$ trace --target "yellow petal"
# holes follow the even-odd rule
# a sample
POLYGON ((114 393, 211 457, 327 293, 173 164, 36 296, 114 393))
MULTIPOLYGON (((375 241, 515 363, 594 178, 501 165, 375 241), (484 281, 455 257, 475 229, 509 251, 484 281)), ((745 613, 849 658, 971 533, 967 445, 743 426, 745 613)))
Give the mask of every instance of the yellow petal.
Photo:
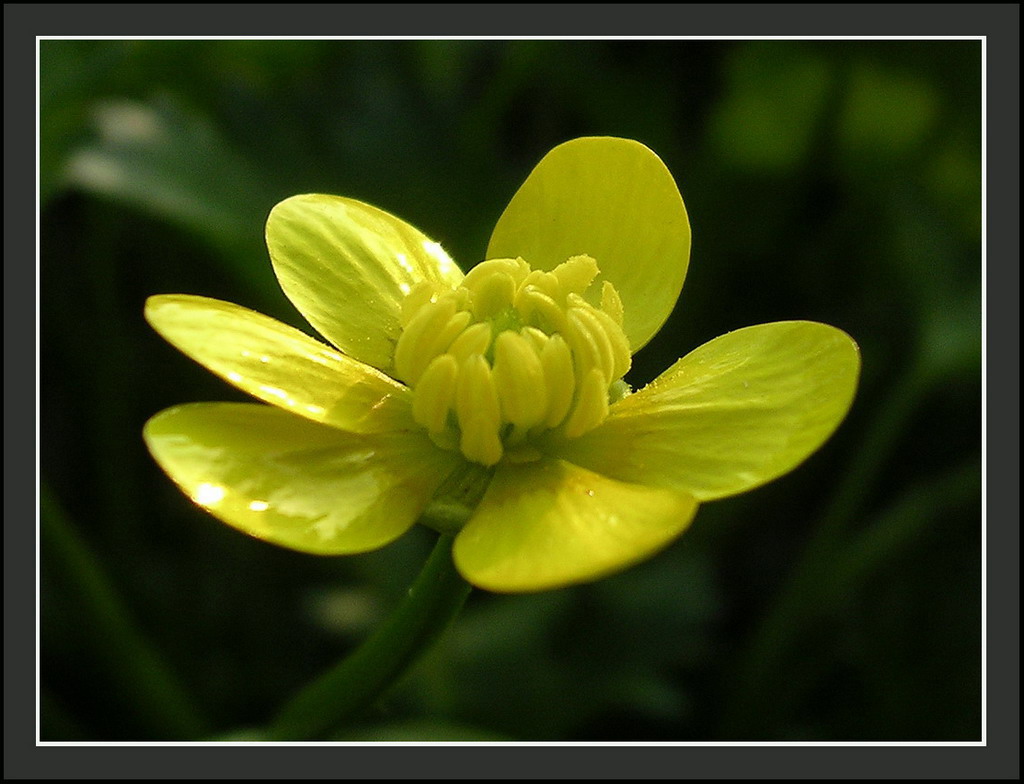
POLYGON ((188 496, 224 522, 252 536, 293 549, 314 554, 347 554, 372 550, 393 541, 413 525, 455 461, 420 436, 406 433, 366 435, 348 433, 306 421, 279 409, 255 404, 198 403, 168 409, 154 416, 146 425, 143 436, 154 458, 188 496))
POLYGON ((680 360, 646 388, 613 404, 608 417, 599 427, 558 447, 557 454, 591 469, 622 480, 668 487, 693 495, 702 502, 743 492, 787 473, 820 447, 845 417, 855 394, 860 364, 858 347, 845 332, 823 324, 796 321, 759 325, 731 332, 710 342, 680 360))
POLYGON ((619 482, 559 460, 546 459, 530 463, 501 465, 474 516, 456 538, 453 554, 457 567, 468 581, 487 590, 502 592, 523 592, 544 590, 596 579, 650 556, 680 534, 689 524, 698 506, 693 498, 673 491, 619 482))
POLYGON ((689 261, 690 229, 684 204, 672 176, 658 156, 640 142, 610 137, 589 137, 566 142, 550 151, 530 174, 499 219, 487 249, 487 258, 520 256, 535 269, 550 270, 573 256, 586 255, 595 259, 601 272, 597 282, 610 281, 616 288, 624 306, 624 329, 634 352, 649 341, 669 316, 681 289, 689 261))
POLYGON ((380 432, 412 428, 410 391, 384 374, 329 347, 276 320, 234 304, 208 298, 185 295, 161 295, 147 299, 145 317, 160 334, 180 350, 249 394, 303 417, 354 432, 380 432))
POLYGON ((451 289, 459 284, 464 275, 438 244, 404 221, 370 205, 340 197, 314 194, 291 197, 275 206, 267 221, 266 238, 274 268, 283 290, 311 325, 346 354, 385 371, 390 367, 394 346, 401 332, 401 302, 417 283, 425 279, 451 289))

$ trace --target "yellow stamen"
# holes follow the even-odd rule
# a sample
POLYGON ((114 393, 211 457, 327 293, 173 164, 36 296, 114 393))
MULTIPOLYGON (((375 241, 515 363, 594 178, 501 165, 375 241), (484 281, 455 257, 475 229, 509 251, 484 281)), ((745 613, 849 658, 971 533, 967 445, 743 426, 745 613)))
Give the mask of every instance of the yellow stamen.
POLYGON ((610 282, 606 281, 602 285, 601 304, 601 310, 613 319, 615 324, 621 327, 623 323, 624 312, 622 303, 617 291, 610 282))
POLYGON ((541 362, 545 374, 546 386, 549 391, 549 400, 548 411, 545 423, 547 427, 552 428, 560 424, 567 414, 572 403, 576 387, 571 352, 564 339, 559 335, 552 335, 541 353, 541 362))
POLYGON ((557 279, 563 292, 581 293, 588 288, 598 273, 597 263, 590 256, 580 255, 570 258, 565 262, 554 269, 551 274, 557 279))
POLYGON ((459 367, 455 358, 448 353, 434 358, 414 388, 413 409, 414 419, 432 433, 439 433, 445 428, 449 412, 454 402, 455 386, 459 371, 459 367))
POLYGON ((501 423, 499 398, 490 366, 482 355, 474 354, 467 359, 460 371, 455 396, 455 408, 462 435, 461 448, 467 458, 488 466, 499 462, 503 452, 499 435, 501 423))
POLYGON ((459 450, 467 460, 490 467, 501 461, 539 460, 545 441, 540 435, 551 430, 556 438, 575 438, 599 425, 607 416, 610 403, 629 390, 621 378, 631 365, 629 343, 622 329, 622 303, 611 282, 602 282, 599 308, 584 296, 600 275, 597 263, 587 255, 575 256, 550 271, 532 270, 523 259, 493 259, 478 264, 455 290, 442 290, 435 284, 416 284, 402 305, 403 331, 397 343, 393 362, 395 375, 413 387, 413 418, 441 448, 459 450))
POLYGON ((517 333, 506 331, 497 336, 495 344, 494 378, 500 400, 503 419, 525 430, 529 429, 543 420, 547 412, 548 404, 544 374, 540 358, 528 339, 517 333))
POLYGON ((569 438, 575 438, 594 428, 604 420, 608 412, 608 401, 607 386, 599 368, 592 368, 583 378, 575 408, 565 423, 565 435, 569 438))
POLYGON ((426 302, 412 318, 400 337, 396 347, 394 362, 396 371, 400 378, 414 385, 422 372, 423 364, 417 358, 422 356, 426 347, 455 314, 456 305, 453 297, 445 297, 435 302, 426 302))
POLYGON ((450 346, 448 352, 460 362, 464 361, 472 354, 484 354, 492 342, 493 332, 490 324, 484 322, 470 325, 450 346))
POLYGON ((503 272, 497 272, 481 281, 473 296, 473 315, 478 319, 482 320, 492 318, 511 305, 516 291, 516 286, 512 276, 503 272))

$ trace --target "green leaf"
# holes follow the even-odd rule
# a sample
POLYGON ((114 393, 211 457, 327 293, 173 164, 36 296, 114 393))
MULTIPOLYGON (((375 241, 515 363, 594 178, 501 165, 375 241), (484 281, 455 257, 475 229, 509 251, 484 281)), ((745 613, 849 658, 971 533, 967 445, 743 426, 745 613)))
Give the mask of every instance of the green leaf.
POLYGON ((94 139, 77 150, 69 159, 65 173, 66 183, 96 194, 106 196, 183 227, 202 238, 223 254, 241 285, 262 296, 277 288, 261 247, 259 228, 277 195, 253 164, 238 153, 206 118, 168 103, 155 105, 123 100, 98 103, 93 110, 94 139))

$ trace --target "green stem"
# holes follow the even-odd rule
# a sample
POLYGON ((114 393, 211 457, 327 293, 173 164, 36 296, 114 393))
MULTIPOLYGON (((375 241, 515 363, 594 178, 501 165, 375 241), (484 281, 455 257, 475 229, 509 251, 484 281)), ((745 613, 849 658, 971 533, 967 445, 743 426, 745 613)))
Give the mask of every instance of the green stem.
POLYGON ((470 587, 456 571, 451 556, 452 536, 441 537, 407 595, 386 622, 353 653, 304 689, 284 707, 268 731, 266 740, 306 740, 322 738, 358 711, 368 706, 400 677, 405 670, 434 642, 458 613, 470 591, 470 587))

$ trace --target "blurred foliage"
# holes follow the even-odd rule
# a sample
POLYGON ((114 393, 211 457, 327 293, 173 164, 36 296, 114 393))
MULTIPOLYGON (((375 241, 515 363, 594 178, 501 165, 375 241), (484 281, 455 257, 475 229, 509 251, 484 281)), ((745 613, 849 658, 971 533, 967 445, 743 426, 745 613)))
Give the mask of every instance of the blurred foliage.
POLYGON ((339 738, 456 740, 968 740, 980 738, 980 182, 980 43, 976 41, 41 41, 40 45, 42 602, 41 625, 41 736, 48 741, 254 737, 281 704, 360 641, 401 597, 431 547, 431 534, 417 529, 381 553, 321 560, 246 539, 191 506, 148 458, 139 435, 144 419, 169 404, 243 397, 163 343, 142 321, 142 302, 151 293, 189 292, 231 300, 305 327, 276 285, 262 241, 262 223, 274 202, 301 191, 336 193, 372 202, 422 228, 468 267, 479 260, 494 220, 531 167, 552 146, 576 135, 618 135, 642 140, 663 157, 686 198, 696 238, 689 278, 669 324, 635 360, 631 381, 640 386, 686 351, 728 330, 771 320, 807 318, 842 326, 861 343, 865 369, 855 409, 833 440, 798 471, 754 493, 703 507, 691 532, 649 563, 592 585, 521 598, 475 593, 453 628, 415 669, 339 738))

